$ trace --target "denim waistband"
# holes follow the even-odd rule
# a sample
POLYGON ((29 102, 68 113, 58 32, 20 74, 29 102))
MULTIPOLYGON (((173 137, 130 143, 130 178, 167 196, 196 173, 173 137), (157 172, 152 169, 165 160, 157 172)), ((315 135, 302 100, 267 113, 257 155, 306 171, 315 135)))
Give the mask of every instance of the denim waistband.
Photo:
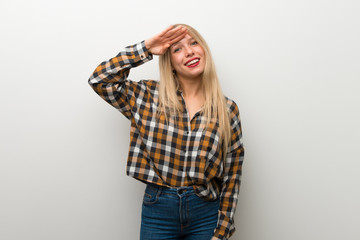
POLYGON ((154 189, 161 190, 161 192, 166 193, 177 195, 177 194, 188 193, 192 193, 194 192, 194 188, 193 186, 189 186, 173 187, 169 187, 161 186, 151 183, 147 183, 147 186, 154 189))

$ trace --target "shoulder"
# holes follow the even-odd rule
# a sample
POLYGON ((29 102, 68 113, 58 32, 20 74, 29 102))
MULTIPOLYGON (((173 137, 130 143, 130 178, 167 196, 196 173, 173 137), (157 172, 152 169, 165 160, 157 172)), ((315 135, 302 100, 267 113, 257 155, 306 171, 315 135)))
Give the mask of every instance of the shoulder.
POLYGON ((235 116, 239 116, 239 110, 238 106, 235 101, 231 99, 226 96, 225 97, 227 108, 232 119, 235 116))
POLYGON ((147 88, 153 91, 157 90, 158 88, 158 86, 159 82, 155 80, 141 80, 140 82, 144 84, 147 88))
POLYGON ((134 89, 138 89, 138 91, 148 92, 149 93, 153 93, 157 92, 158 88, 158 81, 152 80, 144 80, 136 81, 128 80, 129 87, 133 87, 134 89))
POLYGON ((240 112, 238 106, 235 101, 225 96, 226 102, 227 100, 227 105, 229 113, 230 124, 232 131, 233 137, 236 139, 242 136, 242 130, 240 116, 240 112))
POLYGON ((142 90, 146 93, 144 95, 149 97, 147 101, 153 101, 154 103, 158 103, 159 93, 158 89, 159 87, 159 81, 153 80, 140 80, 139 82, 141 86, 142 90))

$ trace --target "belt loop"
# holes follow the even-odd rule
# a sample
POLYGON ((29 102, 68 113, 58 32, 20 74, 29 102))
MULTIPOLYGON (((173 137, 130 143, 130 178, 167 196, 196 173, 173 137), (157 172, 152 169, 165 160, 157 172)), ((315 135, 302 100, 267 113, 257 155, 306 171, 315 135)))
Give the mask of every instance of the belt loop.
POLYGON ((162 186, 158 186, 158 189, 156 197, 157 195, 157 200, 158 198, 161 194, 163 186, 162 188, 162 186))

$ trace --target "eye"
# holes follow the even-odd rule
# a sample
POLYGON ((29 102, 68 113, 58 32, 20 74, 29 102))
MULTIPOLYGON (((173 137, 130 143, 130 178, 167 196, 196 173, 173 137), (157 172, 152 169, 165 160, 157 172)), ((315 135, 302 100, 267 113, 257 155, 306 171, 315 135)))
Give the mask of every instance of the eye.
POLYGON ((175 53, 181 50, 179 49, 181 48, 176 48, 172 51, 175 53))
POLYGON ((192 45, 197 45, 198 43, 199 42, 195 41, 190 44, 192 45))

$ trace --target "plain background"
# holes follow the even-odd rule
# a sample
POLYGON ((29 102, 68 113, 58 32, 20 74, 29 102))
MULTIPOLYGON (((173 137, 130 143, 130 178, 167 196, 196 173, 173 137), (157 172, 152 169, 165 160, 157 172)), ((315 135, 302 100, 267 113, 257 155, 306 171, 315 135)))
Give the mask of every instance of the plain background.
MULTIPOLYGON (((360 67, 360 3, 356 0, 318 0, 156 1, 87 0, 39 1, 14 0, 0 2, 1 50, 0 201, 0 240, 99 240, 138 239, 144 184, 126 176, 126 164, 129 140, 129 121, 96 95, 86 81, 99 63, 114 56, 126 46, 148 38, 174 23, 187 23, 196 28, 206 39, 212 51, 225 94, 236 101, 240 109, 243 131, 243 142, 246 149, 240 197, 235 219, 237 231, 232 240, 319 240, 360 239, 360 156, 359 144, 360 130, 360 67)), ((131 71, 130 80, 158 79, 158 63, 156 59, 131 71)))

